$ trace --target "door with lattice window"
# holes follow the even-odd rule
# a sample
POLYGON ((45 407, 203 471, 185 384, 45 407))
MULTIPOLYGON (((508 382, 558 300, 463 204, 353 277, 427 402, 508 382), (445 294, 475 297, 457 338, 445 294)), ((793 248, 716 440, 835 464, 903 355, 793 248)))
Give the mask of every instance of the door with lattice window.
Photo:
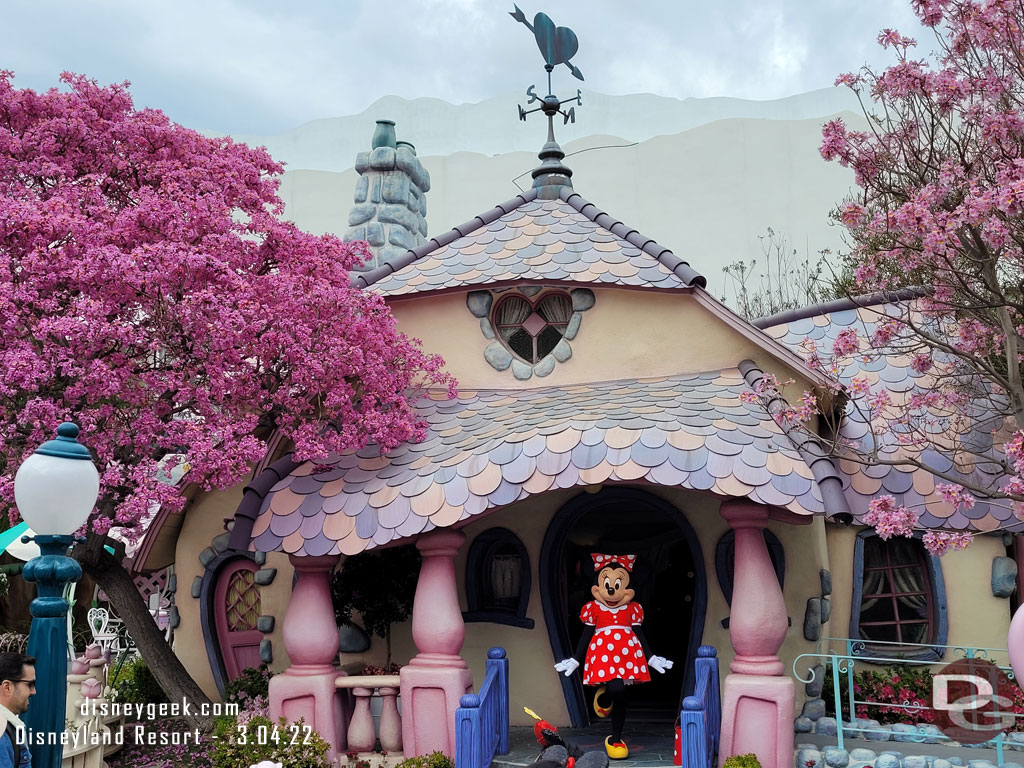
POLYGON ((245 668, 260 666, 259 647, 262 635, 257 626, 260 613, 260 592, 255 580, 256 565, 248 559, 240 559, 228 563, 221 570, 218 576, 214 600, 217 634, 226 674, 229 681, 238 678, 245 668))

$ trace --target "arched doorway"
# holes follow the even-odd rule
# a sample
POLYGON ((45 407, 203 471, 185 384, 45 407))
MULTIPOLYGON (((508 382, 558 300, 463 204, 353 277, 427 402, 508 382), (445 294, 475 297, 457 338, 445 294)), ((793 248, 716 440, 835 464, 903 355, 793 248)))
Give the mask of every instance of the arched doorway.
POLYGON ((200 598, 202 631, 215 682, 222 695, 228 682, 237 678, 247 668, 261 666, 260 645, 264 634, 257 628, 261 612, 260 589, 254 580, 258 567, 250 553, 229 552, 220 554, 208 564, 201 585, 200 598))
MULTIPOLYGON (((581 606, 589 599, 593 576, 590 552, 638 555, 634 578, 637 600, 645 607, 644 631, 653 652, 673 660, 676 666, 665 675, 654 675, 652 682, 638 687, 631 697, 631 712, 639 719, 674 720, 683 698, 694 689, 692 661, 703 634, 707 595, 706 572, 698 538, 683 514, 671 504, 645 491, 628 487, 604 487, 597 494, 583 493, 573 498, 556 513, 544 537, 539 567, 544 614, 555 659, 560 659, 572 654, 583 629, 578 617, 581 606)), ((581 728, 589 723, 591 689, 584 691, 580 676, 560 677, 572 726, 581 728)))

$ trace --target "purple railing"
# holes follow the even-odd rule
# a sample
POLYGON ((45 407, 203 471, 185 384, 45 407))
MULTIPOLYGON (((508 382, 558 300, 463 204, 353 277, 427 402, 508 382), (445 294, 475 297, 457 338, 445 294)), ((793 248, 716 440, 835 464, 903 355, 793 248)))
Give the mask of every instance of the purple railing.
POLYGON ((680 717, 682 765, 691 768, 710 768, 716 762, 719 744, 721 721, 721 707, 717 650, 712 646, 699 646, 695 666, 695 681, 694 695, 685 697, 680 717))
POLYGON ((505 649, 495 646, 488 651, 485 679, 478 693, 462 695, 456 714, 456 743, 455 768, 487 768, 496 754, 509 754, 509 691, 508 662, 505 649))

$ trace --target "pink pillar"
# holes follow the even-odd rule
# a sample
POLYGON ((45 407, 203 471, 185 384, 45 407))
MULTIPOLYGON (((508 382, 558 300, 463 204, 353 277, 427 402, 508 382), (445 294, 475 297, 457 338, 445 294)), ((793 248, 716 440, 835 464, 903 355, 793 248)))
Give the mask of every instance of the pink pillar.
POLYGON ((333 664, 338 652, 338 634, 330 594, 330 580, 332 572, 339 561, 339 556, 308 556, 290 555, 289 559, 298 577, 285 614, 282 632, 291 665, 284 673, 273 676, 269 683, 270 719, 275 722, 283 715, 290 723, 303 718, 332 746, 327 758, 332 762, 346 750, 344 694, 335 687, 335 679, 342 674, 333 664))
POLYGON ((455 714, 461 696, 472 691, 472 675, 460 654, 465 632, 456 586, 454 560, 466 537, 459 531, 439 530, 420 537, 415 544, 423 557, 414 600, 412 623, 413 638, 418 654, 400 671, 403 712, 402 725, 404 752, 408 755, 423 755, 439 750, 453 758, 455 754, 455 714))
POLYGON ((729 501, 722 504, 721 513, 735 533, 733 593, 730 616, 730 640, 736 654, 724 683, 719 761, 721 766, 727 756, 754 752, 764 768, 788 768, 792 763, 794 751, 795 686, 777 655, 789 627, 785 602, 763 538, 763 530, 768 519, 767 508, 748 501, 729 501))
MULTIPOLYGON (((1009 626, 1007 646, 1010 663, 1017 681, 1024 680, 1024 601, 1021 606, 1015 611, 1009 626)), ((1023 562, 1020 567, 1024 567, 1023 562)))

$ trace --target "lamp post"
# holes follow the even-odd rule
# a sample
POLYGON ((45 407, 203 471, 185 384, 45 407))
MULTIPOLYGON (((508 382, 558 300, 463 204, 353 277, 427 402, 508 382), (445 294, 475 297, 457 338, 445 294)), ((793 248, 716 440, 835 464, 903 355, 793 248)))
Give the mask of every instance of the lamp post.
POLYGON ((99 489, 99 477, 88 450, 76 441, 80 430, 74 423, 63 423, 57 429, 57 438, 43 444, 20 465, 15 478, 14 489, 17 506, 22 517, 33 531, 42 554, 27 563, 22 573, 24 580, 37 583, 37 596, 29 606, 32 618, 27 651, 36 658, 37 689, 25 717, 27 730, 32 734, 31 751, 34 768, 60 768, 63 748, 59 740, 65 728, 67 669, 67 644, 66 619, 69 605, 62 595, 65 584, 79 580, 82 574, 80 565, 66 554, 74 542, 72 535, 84 524, 95 505, 99 489))

